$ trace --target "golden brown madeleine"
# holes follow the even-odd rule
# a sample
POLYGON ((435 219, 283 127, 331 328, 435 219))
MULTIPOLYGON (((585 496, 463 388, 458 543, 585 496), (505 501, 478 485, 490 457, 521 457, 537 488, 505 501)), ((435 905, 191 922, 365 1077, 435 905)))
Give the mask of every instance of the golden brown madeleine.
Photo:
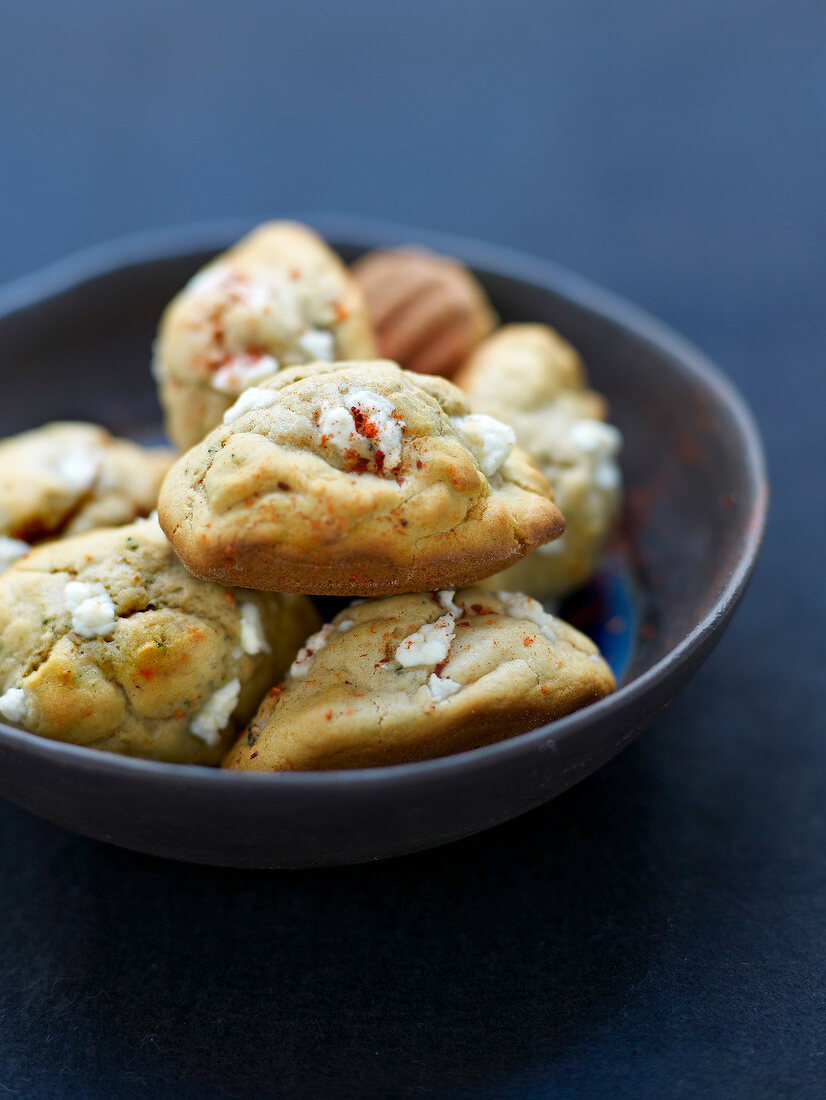
POLYGON ((360 289, 341 260, 312 229, 295 222, 266 222, 198 273, 171 302, 161 319, 153 364, 169 436, 182 450, 199 441, 220 422, 223 413, 243 390, 284 366, 318 360, 373 358, 376 348, 360 289))
POLYGON ((395 363, 381 362, 293 367, 246 391, 225 415, 225 423, 179 460, 166 477, 159 499, 160 522, 185 565, 197 576, 245 587, 316 594, 369 595, 430 589, 472 582, 518 560, 533 547, 559 536, 565 527, 544 479, 524 453, 513 446, 513 431, 491 417, 472 415, 463 393, 444 379, 402 371, 395 363))
POLYGON ((455 261, 420 248, 371 251, 353 265, 353 273, 364 293, 368 314, 376 333, 380 355, 414 371, 450 377, 498 322, 483 288, 467 268, 455 261))
POLYGON ((319 622, 313 606, 303 597, 233 591, 194 578, 183 568, 154 519, 122 527, 99 530, 37 547, 0 576, 0 716, 40 736, 136 756, 179 762, 217 764, 236 729, 252 714, 267 686, 286 669, 307 633, 319 622))
POLYGON ((101 527, 128 523, 154 510, 161 482, 175 456, 168 448, 146 448, 128 440, 116 438, 100 426, 79 422, 54 422, 0 441, 0 569, 5 567, 28 550, 30 544, 101 527))
POLYGON ((349 607, 307 641, 280 687, 273 688, 224 761, 225 768, 270 770, 320 770, 394 764, 437 757, 485 745, 529 730, 604 697, 615 688, 613 675, 592 642, 568 624, 545 613, 537 602, 520 595, 467 588, 456 593, 444 591, 371 600, 349 607))
POLYGON ((547 325, 516 324, 504 326, 479 347, 454 380, 465 390, 475 411, 494 413, 514 429, 517 443, 529 453, 551 485, 556 502, 566 518, 566 534, 560 539, 538 549, 504 573, 487 582, 496 588, 514 588, 541 598, 562 595, 586 581, 597 568, 606 542, 615 524, 621 505, 622 478, 616 459, 622 442, 619 431, 604 421, 607 414, 605 399, 587 387, 585 371, 577 351, 547 325))

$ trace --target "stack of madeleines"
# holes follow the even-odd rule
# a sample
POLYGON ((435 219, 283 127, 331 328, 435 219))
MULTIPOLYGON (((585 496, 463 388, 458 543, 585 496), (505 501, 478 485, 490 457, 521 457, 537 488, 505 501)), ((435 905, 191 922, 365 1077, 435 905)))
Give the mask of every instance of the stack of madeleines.
POLYGON ((605 402, 588 387, 580 356, 555 331, 541 324, 503 325, 471 272, 452 260, 415 248, 370 252, 350 268, 307 226, 277 221, 262 226, 199 272, 170 303, 161 319, 153 363, 168 436, 178 450, 144 448, 86 423, 54 423, 0 442, 0 713, 6 720, 44 737, 160 760, 265 770, 353 768, 421 760, 481 746, 531 729, 604 697, 615 688, 612 672, 591 641, 538 602, 573 590, 594 572, 620 507, 619 433, 607 423, 605 402), (313 596, 338 597, 339 613, 322 624, 313 596))

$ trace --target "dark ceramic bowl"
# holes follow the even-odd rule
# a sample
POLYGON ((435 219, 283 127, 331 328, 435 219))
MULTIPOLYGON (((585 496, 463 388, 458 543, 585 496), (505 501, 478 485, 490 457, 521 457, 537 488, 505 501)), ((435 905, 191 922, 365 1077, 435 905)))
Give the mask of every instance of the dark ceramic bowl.
MULTIPOLYGON (((410 852, 470 835, 538 806, 593 772, 637 737, 683 687, 720 636, 741 597, 756 558, 764 524, 767 492, 761 445, 751 417, 735 390, 697 351, 668 329, 629 305, 548 263, 465 241, 365 221, 309 218, 349 261, 369 246, 416 241, 465 260, 483 281, 503 319, 550 322, 583 353, 595 388, 605 392, 625 440, 623 463, 627 487, 626 537, 639 583, 626 601, 634 623, 616 694, 560 721, 499 744, 435 761, 376 769, 315 773, 247 774, 131 759, 46 740, 0 724, 0 795, 36 814, 83 834, 147 853, 224 866, 293 867, 354 863, 410 852)), ((197 268, 249 228, 249 224, 225 223, 116 241, 68 260, 0 290, 0 360, 4 397, 0 412, 0 434, 10 434, 55 418, 90 419, 139 438, 159 432, 159 416, 148 366, 150 344, 161 309, 197 268)), ((614 614, 614 630, 628 634, 628 627, 614 614)))

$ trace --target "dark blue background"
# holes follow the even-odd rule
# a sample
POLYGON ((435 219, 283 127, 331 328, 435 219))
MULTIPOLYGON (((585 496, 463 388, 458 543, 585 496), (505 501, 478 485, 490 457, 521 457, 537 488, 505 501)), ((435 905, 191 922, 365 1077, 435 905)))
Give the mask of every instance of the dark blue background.
POLYGON ((766 438, 773 484, 773 517, 758 574, 726 637, 692 685, 642 740, 598 774, 544 809, 465 843, 392 863, 330 872, 244 873, 171 865, 79 839, 4 805, 0 809, 0 1096, 302 1096, 822 1096, 826 1090, 826 816, 826 602, 824 598, 826 267, 826 9, 821 0, 627 0, 623 3, 435 0, 285 3, 148 0, 142 3, 9 1, 0 10, 0 278, 11 278, 77 248, 125 231, 227 215, 273 216, 304 210, 367 213, 518 246, 569 265, 672 322, 721 363, 751 402, 766 438))

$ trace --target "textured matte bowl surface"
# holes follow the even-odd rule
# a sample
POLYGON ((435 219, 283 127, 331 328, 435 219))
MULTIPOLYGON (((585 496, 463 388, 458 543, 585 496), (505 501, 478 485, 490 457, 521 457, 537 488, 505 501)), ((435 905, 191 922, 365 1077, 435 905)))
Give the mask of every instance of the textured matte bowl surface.
MULTIPOLYGON (((497 745, 431 762, 359 771, 257 775, 135 760, 42 739, 0 724, 0 795, 40 816, 89 836, 158 855, 225 866, 290 867, 359 862, 418 850, 472 834, 536 807, 590 774, 638 736, 689 679, 724 630, 753 568, 765 520, 766 484, 761 447, 754 425, 740 397, 702 355, 668 329, 625 303, 551 264, 470 242, 360 220, 310 219, 348 260, 374 245, 419 242, 464 260, 475 269, 505 321, 544 321, 554 326, 582 352, 594 387, 606 394, 626 442, 622 460, 627 490, 624 538, 640 580, 639 640, 618 693, 561 721, 497 745)), ((123 434, 144 437, 157 430, 159 415, 148 367, 151 340, 162 308, 197 268, 249 228, 247 223, 222 223, 119 240, 75 257, 0 290, 0 365, 4 386, 0 434, 10 434, 55 418, 94 419, 123 434)))

